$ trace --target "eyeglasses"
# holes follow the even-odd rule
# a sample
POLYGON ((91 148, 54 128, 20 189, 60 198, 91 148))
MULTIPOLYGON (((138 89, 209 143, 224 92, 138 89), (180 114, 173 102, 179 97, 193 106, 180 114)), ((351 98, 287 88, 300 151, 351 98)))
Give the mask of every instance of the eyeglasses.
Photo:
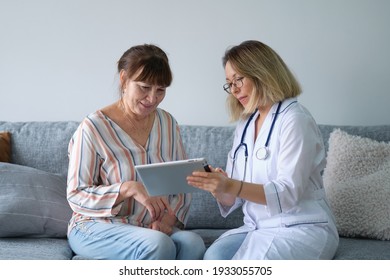
POLYGON ((233 82, 224 84, 223 87, 224 90, 229 94, 233 93, 231 91, 233 85, 237 88, 241 88, 243 85, 243 81, 244 77, 239 77, 235 79, 234 78, 233 82))

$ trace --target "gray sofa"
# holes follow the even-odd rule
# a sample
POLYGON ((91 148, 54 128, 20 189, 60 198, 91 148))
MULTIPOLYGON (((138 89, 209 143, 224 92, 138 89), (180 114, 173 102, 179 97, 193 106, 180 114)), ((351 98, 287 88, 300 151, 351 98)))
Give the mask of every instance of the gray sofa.
MULTIPOLYGON (((0 172, 0 250, 0 259, 57 259, 82 259, 82 256, 75 256, 68 245, 66 237, 66 224, 71 212, 66 204, 65 181, 67 170, 67 145, 78 123, 72 122, 0 122, 0 131, 11 131, 12 164, 3 163, 0 172), (8 184, 9 181, 24 181, 23 185, 8 184), (55 191, 51 190, 53 182, 58 182, 55 187, 55 191), (16 194, 13 198, 13 192, 18 192, 19 187, 22 193, 16 194), (29 193, 33 186, 38 191, 29 193), (25 178, 27 174, 31 174, 31 180, 25 178), (16 174, 11 172, 15 166, 17 170, 16 174), (25 212, 12 215, 19 211, 25 212), (23 172, 17 168, 21 167, 23 172)), ((183 139, 189 158, 206 157, 209 163, 217 167, 225 167, 227 153, 231 147, 234 128, 229 126, 224 127, 210 126, 196 126, 182 125, 181 130, 183 139)), ((242 222, 242 212, 237 210, 225 219, 221 217, 215 201, 211 195, 205 192, 194 193, 187 229, 198 232, 204 239, 207 246, 228 229, 240 226, 242 222)), ((371 238, 345 237, 341 236, 340 243, 335 259, 390 259, 390 241, 376 240, 371 238)), ((346 126, 338 127, 351 134, 387 142, 390 142, 390 124, 381 126, 346 126)), ((326 147, 328 148, 328 140, 331 132, 337 127, 332 125, 320 125, 326 147)))

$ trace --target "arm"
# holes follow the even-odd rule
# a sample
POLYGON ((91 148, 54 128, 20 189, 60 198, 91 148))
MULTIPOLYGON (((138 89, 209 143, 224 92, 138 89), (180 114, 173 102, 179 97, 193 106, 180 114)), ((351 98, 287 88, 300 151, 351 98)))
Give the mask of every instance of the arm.
POLYGON ((167 199, 160 197, 149 197, 146 191, 141 183, 136 181, 129 181, 121 182, 123 169, 121 165, 125 163, 117 158, 118 153, 111 152, 116 148, 112 143, 107 141, 98 133, 103 130, 98 121, 97 122, 87 119, 80 126, 74 135, 70 143, 69 148, 68 189, 67 190, 68 200, 71 207, 75 212, 92 217, 109 217, 116 216, 122 208, 123 201, 132 197, 146 207, 153 221, 158 218, 166 211, 171 212, 167 199), (113 182, 111 185, 107 182, 113 182))
POLYGON ((282 120, 278 143, 279 148, 276 162, 272 171, 271 180, 264 185, 264 189, 267 202, 267 208, 270 214, 273 215, 288 211, 293 208, 304 199, 310 198, 313 190, 322 188, 322 183, 321 172, 324 166, 325 160, 325 154, 322 139, 319 133, 316 123, 310 115, 302 111, 297 110, 285 116, 282 120))
POLYGON ((97 142, 87 123, 83 122, 79 127, 73 136, 70 142, 68 151, 69 159, 68 177, 67 198, 70 205, 74 212, 93 217, 107 217, 114 216, 120 211, 120 204, 117 203, 121 185, 121 183, 115 183, 111 185, 105 185, 101 184, 101 176, 107 175, 101 173, 100 165, 103 160, 96 150, 94 146, 97 142))
POLYGON ((261 204, 266 204, 265 195, 263 185, 245 182, 229 178, 225 174, 221 174, 219 170, 213 168, 213 172, 193 172, 193 174, 187 178, 189 184, 207 191, 211 192, 218 202, 222 204, 222 206, 229 207, 233 206, 235 202, 237 197, 250 201, 261 204))

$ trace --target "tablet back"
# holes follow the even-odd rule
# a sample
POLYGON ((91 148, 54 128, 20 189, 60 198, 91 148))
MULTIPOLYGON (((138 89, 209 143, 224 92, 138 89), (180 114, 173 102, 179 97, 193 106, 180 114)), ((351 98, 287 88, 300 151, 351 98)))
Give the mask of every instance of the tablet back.
POLYGON ((205 171, 204 166, 207 165, 207 161, 203 158, 196 158, 198 159, 193 159, 174 161, 134 166, 143 183, 147 191, 150 196, 157 196, 184 193, 190 193, 199 191, 203 191, 187 184, 186 176, 187 178, 194 170, 205 171))

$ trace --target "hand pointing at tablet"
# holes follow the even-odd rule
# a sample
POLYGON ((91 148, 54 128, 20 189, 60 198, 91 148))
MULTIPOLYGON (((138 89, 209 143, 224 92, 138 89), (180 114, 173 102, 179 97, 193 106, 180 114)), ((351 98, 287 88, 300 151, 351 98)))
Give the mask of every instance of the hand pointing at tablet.
POLYGON ((166 197, 150 197, 141 182, 133 181, 129 181, 123 183, 120 189, 120 194, 117 200, 117 204, 121 202, 127 198, 132 197, 137 201, 147 208, 153 222, 157 220, 161 219, 166 212, 172 215, 175 215, 166 197))

